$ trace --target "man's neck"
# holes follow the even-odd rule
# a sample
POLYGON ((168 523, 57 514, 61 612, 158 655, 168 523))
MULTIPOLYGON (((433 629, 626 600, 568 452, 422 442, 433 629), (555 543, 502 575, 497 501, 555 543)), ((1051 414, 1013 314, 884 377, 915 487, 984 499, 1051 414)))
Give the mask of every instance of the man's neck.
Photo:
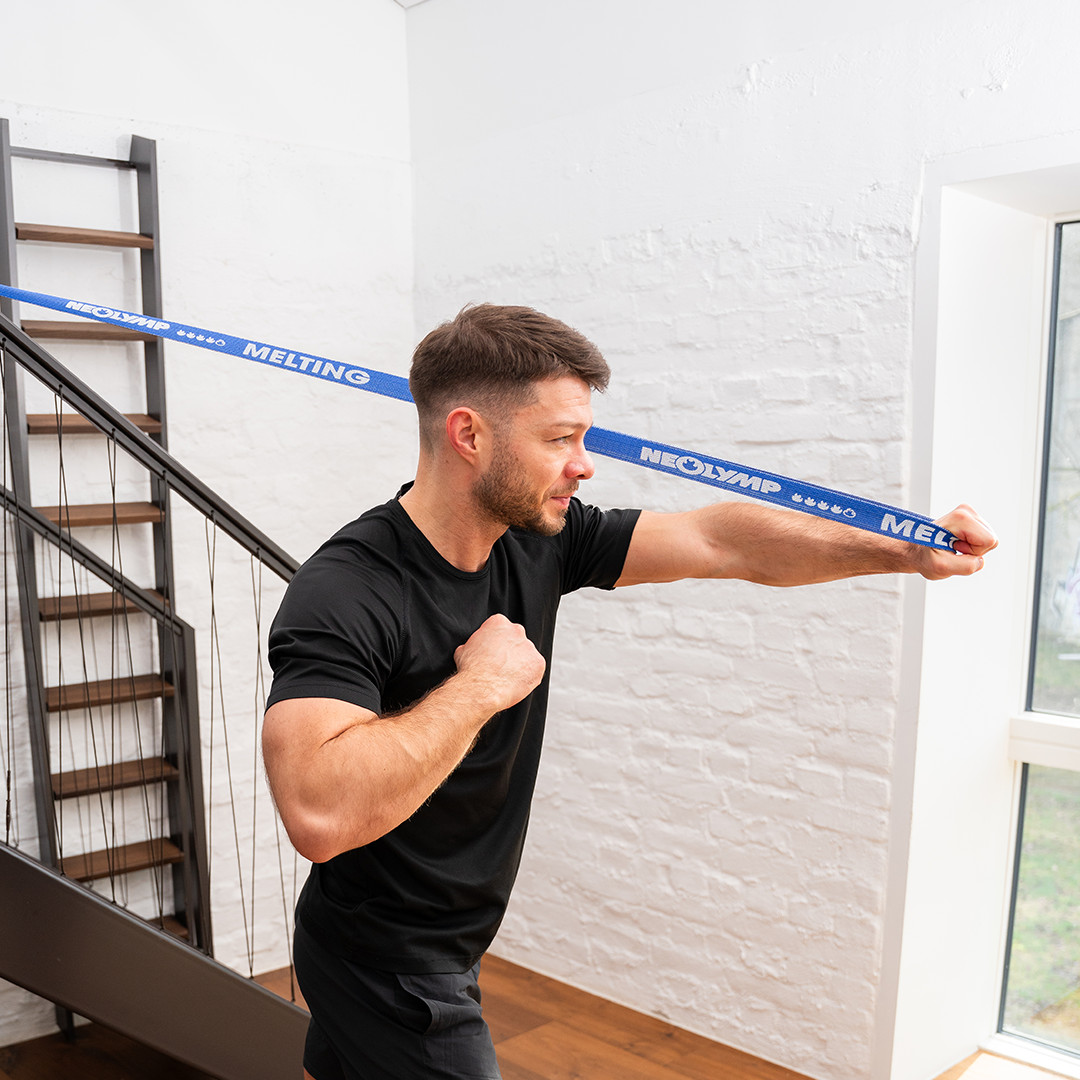
POLYGON ((493 546, 506 530, 505 526, 488 520, 469 493, 457 490, 451 485, 437 483, 425 476, 422 469, 414 485, 398 499, 412 521, 444 559, 459 570, 473 572, 481 570, 486 564, 493 546))

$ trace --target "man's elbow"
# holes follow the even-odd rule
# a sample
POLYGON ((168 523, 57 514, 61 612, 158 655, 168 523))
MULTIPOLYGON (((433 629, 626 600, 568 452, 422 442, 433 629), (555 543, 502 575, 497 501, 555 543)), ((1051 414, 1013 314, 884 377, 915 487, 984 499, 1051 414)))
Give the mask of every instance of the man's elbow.
POLYGON ((283 801, 277 801, 278 810, 290 842, 299 854, 312 863, 324 863, 349 849, 349 845, 343 845, 337 823, 332 814, 312 807, 306 807, 295 801, 282 805, 283 801))
POLYGON ((294 807, 284 810, 279 805, 279 812, 291 843, 300 855, 312 863, 324 863, 345 852, 365 846, 389 831, 392 826, 380 821, 344 822, 332 812, 294 807))
POLYGON ((295 815, 283 815, 282 820, 290 841, 297 852, 311 863, 325 863, 346 849, 336 842, 331 830, 320 823, 295 815))

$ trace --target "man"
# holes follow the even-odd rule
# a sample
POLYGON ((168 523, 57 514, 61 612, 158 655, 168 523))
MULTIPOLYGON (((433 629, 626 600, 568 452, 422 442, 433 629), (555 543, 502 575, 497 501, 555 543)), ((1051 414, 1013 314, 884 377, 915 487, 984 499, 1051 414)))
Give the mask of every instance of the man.
POLYGON ((572 496, 594 470, 582 440, 592 421, 590 391, 606 387, 609 369, 596 347, 565 325, 525 307, 473 306, 428 335, 415 351, 410 381, 420 423, 420 456, 415 483, 334 535, 296 574, 270 633, 270 657, 276 673, 264 725, 264 754, 270 785, 293 844, 315 864, 298 903, 295 958, 298 980, 312 1013, 304 1075, 319 1080, 483 1080, 500 1076, 489 1033, 479 1011, 479 960, 498 929, 519 863, 540 752, 555 618, 560 595, 587 586, 606 588, 692 577, 737 578, 783 587, 883 572, 919 573, 930 579, 975 573, 997 541, 975 514, 963 505, 940 521, 960 538, 959 553, 935 551, 796 513, 731 502, 681 514, 595 510, 572 496))

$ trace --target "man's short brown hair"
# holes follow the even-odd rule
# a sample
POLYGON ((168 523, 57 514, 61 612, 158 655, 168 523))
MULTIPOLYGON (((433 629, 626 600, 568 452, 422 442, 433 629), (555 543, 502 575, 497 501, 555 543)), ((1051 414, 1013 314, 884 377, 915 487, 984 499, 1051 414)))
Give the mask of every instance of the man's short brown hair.
POLYGON ((482 304, 464 307, 455 318, 432 330, 415 349, 408 383, 419 412, 421 439, 429 447, 439 425, 450 410, 462 404, 503 415, 531 402, 535 382, 574 375, 595 390, 605 390, 610 377, 610 369, 596 346, 568 325, 528 307, 482 304))

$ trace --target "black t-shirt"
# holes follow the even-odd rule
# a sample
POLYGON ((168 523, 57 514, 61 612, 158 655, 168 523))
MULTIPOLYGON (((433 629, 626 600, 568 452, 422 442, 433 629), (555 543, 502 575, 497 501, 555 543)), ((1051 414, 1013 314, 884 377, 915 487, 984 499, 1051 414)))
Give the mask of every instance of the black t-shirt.
POLYGON ((491 719, 457 769, 412 817, 376 841, 313 866, 298 903, 297 918, 329 950, 367 966, 406 973, 465 971, 479 959, 499 928, 520 861, 539 760, 548 694, 553 635, 560 596, 585 586, 612 588, 620 575, 639 510, 602 511, 571 500, 564 529, 554 538, 511 528, 495 544, 485 568, 475 573, 459 570, 442 558, 395 499, 364 514, 329 540, 297 571, 269 633, 269 657, 275 676, 267 706, 288 698, 321 697, 339 699, 381 714, 408 707, 455 672, 453 654, 489 616, 499 612, 520 625, 549 665, 542 682, 525 700, 491 719))

